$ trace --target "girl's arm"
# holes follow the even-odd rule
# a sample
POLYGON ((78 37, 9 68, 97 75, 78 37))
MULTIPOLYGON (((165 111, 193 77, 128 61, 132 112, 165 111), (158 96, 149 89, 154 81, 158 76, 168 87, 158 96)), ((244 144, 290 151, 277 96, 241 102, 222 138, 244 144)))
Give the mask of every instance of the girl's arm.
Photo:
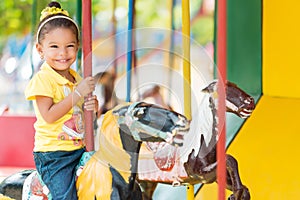
POLYGON ((36 101, 39 111, 43 118, 47 123, 52 123, 56 121, 63 116, 82 98, 93 91, 95 87, 94 81, 93 78, 89 77, 85 79, 84 79, 76 88, 79 93, 79 94, 75 92, 70 93, 66 98, 61 101, 57 103, 54 103, 52 98, 44 96, 36 96, 36 101), (79 96, 80 93, 81 96, 79 96))
POLYGON ((52 123, 56 121, 67 113, 68 113, 71 108, 79 101, 80 97, 76 94, 73 92, 69 95, 63 100, 57 103, 54 103, 52 98, 44 96, 36 96, 36 102, 40 113, 44 120, 48 123, 52 123))

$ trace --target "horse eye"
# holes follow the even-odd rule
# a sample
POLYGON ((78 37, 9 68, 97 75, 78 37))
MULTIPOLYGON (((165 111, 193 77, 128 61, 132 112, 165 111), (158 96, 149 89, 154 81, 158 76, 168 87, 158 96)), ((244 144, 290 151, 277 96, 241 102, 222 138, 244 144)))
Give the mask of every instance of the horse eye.
POLYGON ((144 113, 145 108, 138 108, 134 115, 137 116, 145 114, 144 113))
POLYGON ((249 104, 250 104, 250 102, 247 98, 246 100, 245 98, 244 103, 249 104))

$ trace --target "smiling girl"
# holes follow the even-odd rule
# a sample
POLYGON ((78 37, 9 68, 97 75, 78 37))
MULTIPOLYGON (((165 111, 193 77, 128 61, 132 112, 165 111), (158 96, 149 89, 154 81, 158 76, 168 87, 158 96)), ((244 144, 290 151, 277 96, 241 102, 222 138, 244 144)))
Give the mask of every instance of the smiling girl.
POLYGON ((34 158, 36 167, 44 182, 49 189, 53 199, 66 199, 70 200, 77 199, 77 193, 75 185, 75 168, 85 150, 84 137, 84 126, 83 109, 97 111, 98 104, 95 96, 89 97, 84 103, 84 97, 95 90, 95 83, 93 78, 89 77, 82 79, 78 73, 70 68, 75 61, 79 46, 79 30, 75 21, 68 16, 68 12, 62 9, 59 3, 55 2, 51 2, 42 12, 39 26, 37 32, 37 39, 36 48, 44 62, 40 69, 30 81, 25 91, 25 95, 28 100, 32 100, 37 120, 34 125, 35 129, 34 158))

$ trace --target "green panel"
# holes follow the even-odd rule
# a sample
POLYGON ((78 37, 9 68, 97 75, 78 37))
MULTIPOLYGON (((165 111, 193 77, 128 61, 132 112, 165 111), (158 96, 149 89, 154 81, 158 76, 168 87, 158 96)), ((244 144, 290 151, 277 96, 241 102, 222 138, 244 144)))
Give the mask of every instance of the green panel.
POLYGON ((249 93, 255 96, 260 96, 262 91, 262 27, 262 4, 261 0, 242 1, 240 0, 229 0, 227 4, 227 79, 238 84, 242 88, 249 93))
MULTIPOLYGON (((242 1, 240 0, 231 0, 227 2, 227 79, 236 84, 245 91, 254 97, 257 102, 262 92, 262 4, 261 0, 242 1)), ((244 120, 232 114, 226 113, 226 145, 229 145, 244 122, 244 120)), ((215 16, 215 31, 218 27, 216 25, 217 13, 215 16)), ((217 44, 215 44, 215 45, 217 49, 217 44)), ((216 60, 216 53, 215 58, 216 60)))
MULTIPOLYGON (((227 79, 236 84, 245 91, 253 96, 257 102, 262 92, 262 4, 261 0, 242 1, 238 0, 227 1, 227 79)), ((234 115, 226 113, 226 135, 227 133, 226 142, 227 146, 231 143, 244 121, 244 120, 234 115)), ((215 19, 215 31, 217 30, 216 21, 215 19)), ((215 45, 217 49, 217 44, 215 44, 215 45)))
MULTIPOLYGON (((261 0, 242 1, 238 0, 229 0, 227 6, 227 79, 237 84, 241 88, 254 97, 257 102, 262 92, 262 18, 262 4, 261 0)), ((233 115, 227 114, 227 132, 227 146, 232 140, 245 120, 241 119, 233 115)))

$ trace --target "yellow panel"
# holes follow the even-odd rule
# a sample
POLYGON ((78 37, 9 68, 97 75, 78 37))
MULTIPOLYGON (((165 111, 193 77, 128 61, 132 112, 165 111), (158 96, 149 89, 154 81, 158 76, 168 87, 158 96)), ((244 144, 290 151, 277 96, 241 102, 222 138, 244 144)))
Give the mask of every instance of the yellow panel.
POLYGON ((300 4, 300 0, 290 0, 286 1, 278 0, 264 0, 263 3, 263 93, 270 96, 293 97, 300 97, 299 81, 300 69, 299 64, 300 48, 300 28, 299 24, 300 18, 300 11, 299 13, 300 4))
MULTIPOLYGON (((252 116, 246 122, 233 142, 227 152, 232 155, 238 160, 240 173, 243 183, 248 186, 251 194, 251 199, 258 200, 291 200, 300 199, 300 194, 299 190, 300 180, 299 166, 300 160, 300 128, 299 123, 300 103, 300 99, 292 99, 278 98, 263 96, 259 102, 252 116)), ((196 199, 200 200, 212 200, 217 199, 217 184, 203 186, 196 199)))

